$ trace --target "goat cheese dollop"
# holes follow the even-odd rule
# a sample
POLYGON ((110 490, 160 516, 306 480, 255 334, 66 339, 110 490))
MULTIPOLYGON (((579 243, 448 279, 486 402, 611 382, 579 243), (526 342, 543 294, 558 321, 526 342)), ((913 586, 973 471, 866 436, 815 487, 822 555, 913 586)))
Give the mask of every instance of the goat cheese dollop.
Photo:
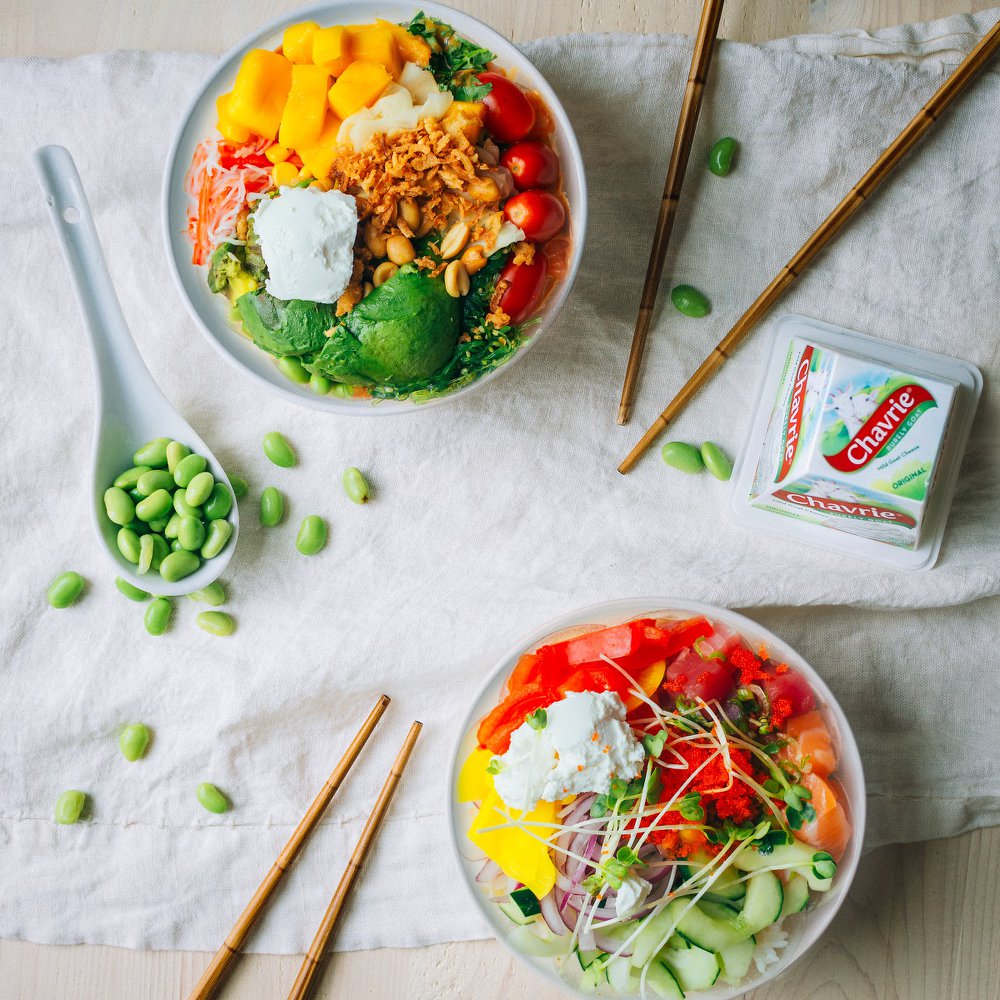
POLYGON ((277 197, 262 199, 253 215, 254 227, 268 271, 266 290, 274 297, 285 300, 296 299, 327 303, 335 303, 351 280, 354 264, 354 247, 358 224, 357 206, 354 197, 336 190, 325 191, 311 188, 284 188, 277 197))
POLYGON ((622 880, 621 886, 617 889, 615 899, 616 915, 622 919, 628 918, 640 908, 648 896, 652 888, 652 884, 646 880, 635 875, 629 875, 622 880))
POLYGON ((588 792, 607 793, 615 777, 629 780, 639 775, 646 753, 626 721, 626 706, 615 692, 572 692, 545 709, 545 726, 537 728, 527 721, 512 733, 509 750, 499 757, 494 782, 496 790, 508 808, 526 811, 534 809, 539 800, 558 801, 570 795, 588 792))

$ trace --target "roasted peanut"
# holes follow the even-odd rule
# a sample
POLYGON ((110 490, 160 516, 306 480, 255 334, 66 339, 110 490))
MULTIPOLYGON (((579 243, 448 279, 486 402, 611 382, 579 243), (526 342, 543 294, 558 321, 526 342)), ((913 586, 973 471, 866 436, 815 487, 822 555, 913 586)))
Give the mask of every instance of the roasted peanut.
POLYGON ((416 254, 412 244, 407 237, 397 234, 386 239, 386 255, 392 263, 401 266, 410 262, 415 259, 416 254))
POLYGON ((415 201, 409 200, 399 202, 397 220, 403 222, 409 230, 411 234, 416 234, 421 222, 421 213, 419 208, 415 201))
POLYGON ((382 262, 375 270, 373 276, 373 285, 377 288, 390 279, 398 270, 398 265, 391 261, 386 260, 382 262))
POLYGON ((468 272, 461 261, 455 260, 450 263, 445 270, 444 275, 445 288, 449 295, 456 299, 469 293, 470 281, 468 272))
POLYGON ((441 259, 448 259, 458 256, 466 245, 470 234, 470 229, 467 223, 459 222, 451 227, 442 240, 440 248, 441 259))
POLYGON ((384 258, 387 254, 387 239, 384 233, 379 233, 371 223, 366 223, 363 229, 363 239, 366 247, 372 254, 375 258, 384 258))
POLYGON ((482 269, 486 265, 488 258, 483 248, 478 245, 473 245, 468 247, 462 255, 461 260, 467 272, 471 275, 476 273, 482 269))
POLYGON ((481 177, 477 176, 466 184, 464 191, 472 200, 484 203, 498 201, 500 196, 499 188, 495 180, 490 177, 481 177))

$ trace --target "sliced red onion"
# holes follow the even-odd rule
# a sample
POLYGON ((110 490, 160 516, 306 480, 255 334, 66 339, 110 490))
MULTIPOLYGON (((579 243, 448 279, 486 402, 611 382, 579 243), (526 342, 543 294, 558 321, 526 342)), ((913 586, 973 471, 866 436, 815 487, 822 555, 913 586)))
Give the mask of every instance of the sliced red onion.
POLYGON ((493 881, 497 876, 501 874, 501 867, 494 861, 488 858, 476 878, 477 883, 488 883, 493 881))
POLYGON ((599 930, 595 928, 591 932, 595 944, 597 948, 612 954, 616 953, 623 957, 631 957, 633 953, 633 945, 630 944, 618 951, 621 943, 610 937, 604 934, 599 930))
POLYGON ((554 893, 550 891, 543 897, 539 901, 541 913, 546 924, 553 934, 560 935, 564 934, 566 930, 563 918, 559 911, 557 902, 554 893))
POLYGON ((591 930, 582 930, 578 936, 578 942, 581 950, 596 950, 597 947, 593 931, 591 930))
POLYGON ((567 826, 571 826, 577 823, 581 820, 589 817, 591 807, 596 796, 595 794, 587 794, 579 797, 572 804, 571 809, 562 820, 563 824, 567 826))

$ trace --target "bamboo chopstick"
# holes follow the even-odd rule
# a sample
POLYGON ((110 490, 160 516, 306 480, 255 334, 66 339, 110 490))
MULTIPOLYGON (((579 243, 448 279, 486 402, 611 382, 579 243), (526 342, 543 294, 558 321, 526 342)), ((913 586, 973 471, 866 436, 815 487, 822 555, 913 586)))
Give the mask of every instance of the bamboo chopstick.
POLYGON ((725 0, 705 0, 697 35, 662 198, 629 355, 617 419, 619 425, 627 424, 630 415, 646 343, 683 182, 700 112, 705 86, 725 0))
POLYGON ((956 68, 932 97, 797 252, 702 363, 618 467, 618 472, 627 473, 667 425, 681 411, 691 398, 770 309, 788 286, 802 273, 820 252, 837 234, 854 213, 886 178, 905 155, 931 127, 936 120, 966 88, 1000 46, 1000 20, 956 68))
POLYGON ((339 919, 346 900, 363 864, 411 754, 422 727, 421 722, 414 722, 393 764, 388 777, 369 816, 360 838, 339 882, 291 990, 288 1000, 304 1000, 316 977, 329 940, 339 919))
POLYGON ((206 1000, 213 995, 263 909, 315 826, 384 713, 390 701, 389 697, 383 694, 378 700, 341 759, 298 825, 229 934, 189 996, 189 1000, 206 1000))

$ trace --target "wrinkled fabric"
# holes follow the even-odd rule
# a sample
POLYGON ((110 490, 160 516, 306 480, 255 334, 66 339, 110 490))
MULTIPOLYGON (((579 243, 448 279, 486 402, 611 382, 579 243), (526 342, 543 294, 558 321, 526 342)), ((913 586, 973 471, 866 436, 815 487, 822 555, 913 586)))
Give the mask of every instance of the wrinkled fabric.
MULTIPOLYGON (((689 38, 577 35, 524 46, 563 99, 579 136, 590 184, 590 223, 583 265, 567 308, 535 348, 492 384, 449 405, 391 420, 333 417, 284 403, 229 366, 196 331, 168 274, 160 228, 160 178, 172 132, 213 60, 199 55, 121 52, 62 61, 19 59, 0 61, 0 89, 8 95, 0 167, 4 357, 0 367, 0 553, 0 883, 0 936, 45 942, 213 950, 223 938, 381 690, 393 704, 249 945, 260 952, 304 951, 411 718, 426 728, 337 938, 337 948, 415 945, 488 934, 458 877, 449 846, 446 776, 461 720, 492 666, 520 635, 575 607, 610 598, 664 593, 741 608, 789 640, 826 678, 853 722, 868 772, 871 844, 948 836, 1000 820, 1000 778, 991 748, 1000 575, 996 294, 1000 283, 1000 65, 994 62, 786 297, 779 309, 967 359, 987 377, 938 567, 904 574, 740 529, 728 523, 728 486, 666 469, 654 452, 625 478, 614 470, 634 441, 717 340, 997 17, 996 11, 883 32, 787 40, 764 46, 719 44, 663 283, 693 283, 712 298, 712 316, 697 321, 660 309, 631 427, 613 420, 692 43, 689 38), (179 599, 169 633, 158 639, 144 633, 141 606, 122 599, 92 534, 87 503, 95 386, 78 311, 29 157, 33 147, 62 143, 76 156, 133 335, 154 377, 230 469, 250 481, 238 547, 225 579, 238 631, 224 640, 196 629, 196 604, 179 599), (85 575, 89 588, 73 609, 54 611, 43 600, 48 580, 69 567, 85 575), (142 719, 156 734, 144 760, 126 764, 115 745, 120 725, 142 719), (329 520, 330 543, 309 560, 294 551, 296 525, 311 512, 329 520), (702 167, 712 141, 730 133, 742 143, 735 172, 719 179, 702 167), (87 791, 88 819, 73 828, 52 823, 54 799, 66 787, 87 791), (259 441, 276 428, 295 444, 301 464, 287 471, 267 464, 259 441), (284 492, 289 510, 280 528, 260 529, 254 509, 264 485, 284 492), (375 496, 364 508, 346 501, 339 479, 347 464, 367 470, 375 496), (201 810, 193 789, 207 779, 226 791, 235 807, 222 817, 201 810)), ((675 437, 740 451, 767 344, 763 329, 738 351, 675 424, 675 437)))

